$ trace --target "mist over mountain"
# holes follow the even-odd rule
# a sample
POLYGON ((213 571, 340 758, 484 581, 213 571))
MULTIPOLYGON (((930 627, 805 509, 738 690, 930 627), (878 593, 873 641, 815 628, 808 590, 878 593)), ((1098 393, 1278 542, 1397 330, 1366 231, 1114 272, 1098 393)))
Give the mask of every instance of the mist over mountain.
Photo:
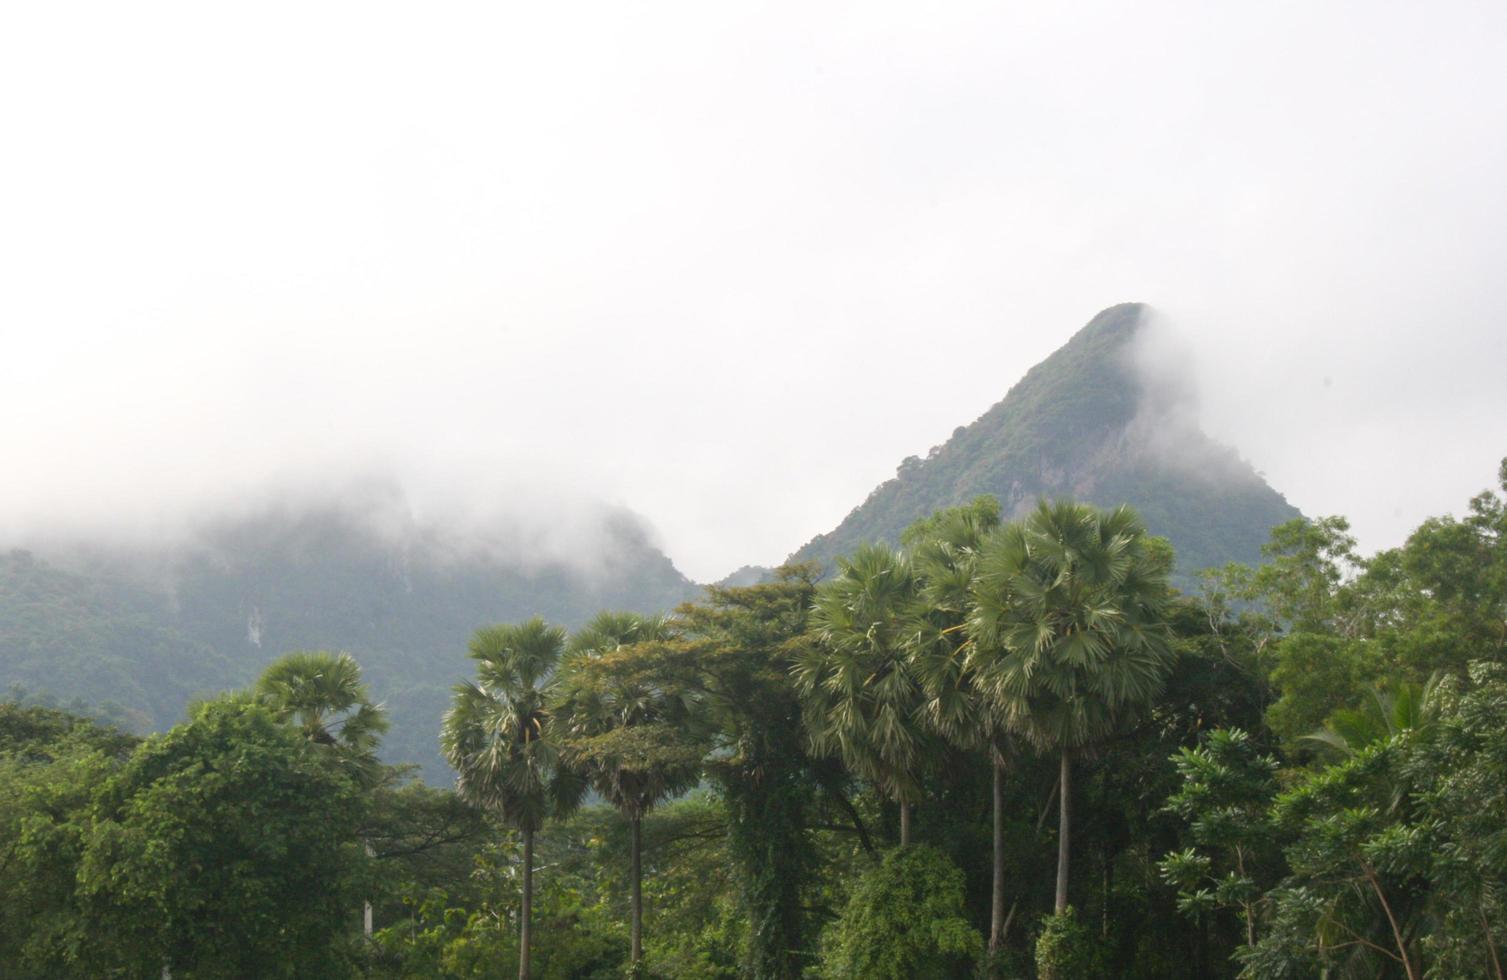
MULTIPOLYGON (((394 721, 384 749, 389 761, 419 763, 430 780, 448 779, 435 738, 453 683, 468 675, 467 641, 478 626, 539 616, 572 628, 600 609, 669 610, 699 591, 657 546, 648 527, 631 512, 599 504, 462 506, 442 498, 416 499, 391 479, 365 479, 302 494, 270 492, 233 510, 198 515, 156 535, 56 528, 7 542, 0 556, 0 687, 16 686, 66 701, 76 698, 138 730, 161 729, 177 721, 190 697, 248 684, 277 655, 299 649, 346 650, 355 655, 394 721)), ((827 562, 869 540, 896 541, 903 527, 936 509, 992 493, 1010 514, 1024 513, 1041 497, 1069 496, 1107 506, 1127 502, 1176 547, 1181 575, 1229 561, 1256 562, 1270 527, 1299 513, 1236 453, 1200 432, 1190 370, 1175 337, 1140 303, 1108 308, 1018 382, 1000 402, 925 457, 904 459, 895 478, 879 486, 837 528, 806 543, 792 558, 827 562)), ((752 584, 768 572, 750 565, 730 575, 723 584, 752 584)))
POLYGON ((1104 309, 1057 351, 1029 371, 1000 402, 923 457, 903 459, 894 478, 880 485, 833 530, 810 540, 790 557, 826 563, 868 541, 896 542, 905 526, 937 509, 964 503, 983 493, 997 497, 1009 517, 1026 513, 1042 498, 1070 497, 1104 506, 1129 503, 1139 511, 1152 532, 1168 537, 1176 550, 1181 581, 1199 569, 1233 561, 1256 563, 1271 527, 1300 514, 1236 452, 1206 436, 1198 426, 1196 396, 1184 349, 1145 304, 1127 303, 1104 309))
POLYGON ((259 512, 206 522, 184 537, 157 546, 54 539, 46 550, 0 553, 0 688, 16 685, 66 701, 77 698, 138 730, 165 728, 180 719, 189 697, 249 684, 266 664, 289 650, 311 649, 348 650, 360 661, 375 698, 386 702, 394 722, 383 748, 388 761, 420 763, 431 780, 449 779, 437 749, 437 730, 453 684, 468 675, 467 641, 478 626, 538 616, 575 627, 599 609, 669 610, 698 591, 651 542, 644 526, 628 512, 605 510, 591 518, 590 564, 551 557, 540 540, 549 529, 499 525, 462 535, 455 526, 419 520, 396 489, 386 485, 360 493, 346 503, 272 505, 259 512))

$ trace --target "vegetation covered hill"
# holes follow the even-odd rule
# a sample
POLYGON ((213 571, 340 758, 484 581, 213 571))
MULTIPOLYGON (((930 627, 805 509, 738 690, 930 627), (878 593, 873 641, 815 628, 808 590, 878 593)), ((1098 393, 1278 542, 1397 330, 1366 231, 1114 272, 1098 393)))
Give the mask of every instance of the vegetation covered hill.
POLYGON ((811 566, 786 567, 759 585, 710 588, 671 619, 607 610, 572 633, 537 618, 476 630, 440 741, 462 778, 444 790, 409 783, 375 759, 385 724, 352 657, 284 655, 247 689, 197 704, 169 732, 141 739, 47 708, 0 704, 0 953, 6 978, 118 977, 532 980, 1025 980, 1507 979, 1507 727, 1507 459, 1496 482, 1460 515, 1429 518, 1399 547, 1362 557, 1340 516, 1277 526, 1259 568, 1227 565, 1195 596, 1168 589, 1172 554, 1126 507, 1107 511, 1064 500, 1006 522, 991 499, 936 513, 905 530, 902 550, 864 545, 821 582, 811 566))
POLYGON ((231 657, 194 641, 175 628, 163 597, 131 583, 69 572, 49 564, 26 550, 0 553, 0 686, 23 700, 44 695, 85 705, 93 712, 136 731, 167 726, 180 717, 189 697, 199 691, 215 691, 246 679, 231 657))
POLYGON ((1107 507, 1126 502, 1137 509, 1153 532, 1173 541, 1182 575, 1231 561, 1256 563, 1271 528, 1300 514, 1232 450, 1213 441, 1198 429, 1183 393, 1186 379, 1148 374, 1136 345, 1149 331, 1147 307, 1132 302, 1103 310, 1056 352, 1028 372, 1001 401, 923 458, 909 457, 901 463, 894 478, 879 486, 834 529, 802 546, 791 558, 827 563, 869 541, 897 542, 904 527, 940 508, 957 506, 985 494, 998 498, 1007 515, 1021 516, 1041 498, 1069 497, 1107 507))
POLYGON ((194 546, 74 554, 62 567, 25 551, 0 556, 0 690, 15 686, 65 702, 77 699, 139 731, 165 728, 180 720, 190 697, 248 684, 266 664, 287 651, 305 649, 347 650, 362 660, 376 697, 386 703, 394 721, 383 752, 388 761, 422 763, 427 778, 449 781, 434 740, 452 687, 467 672, 466 642, 477 626, 540 615, 574 627, 603 607, 666 610, 695 595, 696 588, 647 539, 638 524, 625 514, 608 520, 597 546, 601 569, 527 558, 522 550, 460 550, 446 545, 436 530, 411 524, 394 534, 350 510, 276 510, 207 528, 194 546))

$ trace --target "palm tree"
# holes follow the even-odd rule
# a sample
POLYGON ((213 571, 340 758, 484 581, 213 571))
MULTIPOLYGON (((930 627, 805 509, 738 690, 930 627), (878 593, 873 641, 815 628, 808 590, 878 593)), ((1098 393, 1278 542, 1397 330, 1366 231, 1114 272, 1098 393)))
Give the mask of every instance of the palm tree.
POLYGON ((628 613, 602 613, 572 638, 569 655, 564 665, 558 711, 568 737, 567 752, 572 764, 587 776, 593 788, 622 812, 630 827, 630 962, 636 966, 642 958, 642 820, 657 802, 693 787, 699 776, 705 747, 691 732, 691 703, 657 671, 654 650, 673 636, 673 623, 662 617, 643 617, 628 613))
POLYGON ((910 551, 918 582, 919 603, 906 631, 912 665, 925 695, 925 718, 934 730, 950 743, 964 749, 984 748, 989 754, 993 779, 993 863, 989 949, 992 954, 1002 946, 1007 924, 1005 905, 1004 787, 1007 759, 1015 754, 1012 737, 991 708, 966 662, 968 644, 965 631, 980 549, 1000 523, 1000 507, 993 497, 980 497, 969 505, 942 510, 906 529, 901 541, 910 551))
POLYGON ((1357 708, 1342 708, 1334 711, 1321 729, 1301 739, 1323 747, 1327 753, 1343 758, 1352 757, 1365 748, 1408 730, 1423 728, 1432 722, 1438 713, 1440 688, 1445 674, 1436 670, 1423 685, 1407 682, 1372 688, 1370 699, 1357 708))
POLYGON ((534 837, 548 815, 564 813, 580 802, 582 782, 561 763, 561 745, 551 709, 556 670, 564 648, 566 633, 536 617, 522 624, 493 626, 478 630, 470 642, 470 656, 477 661, 477 679, 456 686, 452 706, 443 720, 441 743, 445 757, 457 773, 457 792, 462 798, 495 814, 520 832, 523 844, 519 966, 519 980, 530 978, 534 837))
POLYGON ((1126 506, 1107 512, 1085 505, 1062 501, 1042 504, 1024 522, 1008 525, 990 539, 980 555, 969 622, 970 664, 1005 728, 1060 756, 1059 845, 1055 910, 1060 913, 1066 909, 1070 848, 1071 761, 1073 754, 1103 737, 1158 693, 1174 659, 1164 613, 1169 594, 1170 549, 1150 538, 1136 514, 1126 506))
POLYGON ((838 575, 818 589, 810 619, 818 642, 794 658, 793 677, 802 699, 805 727, 815 752, 839 755, 851 770, 872 782, 900 807, 902 847, 911 843, 911 806, 921 797, 921 775, 939 748, 924 719, 925 696, 908 656, 904 635, 917 600, 916 579, 908 557, 878 544, 859 548, 852 557, 838 560, 838 575))
POLYGON ((567 648, 567 657, 598 656, 636 643, 664 641, 670 638, 674 629, 674 619, 663 615, 647 615, 626 611, 601 611, 571 636, 567 648))
POLYGON ((362 785, 371 786, 381 779, 381 768, 375 753, 382 734, 389 728, 385 709, 371 702, 358 665, 350 654, 324 651, 299 651, 286 654, 265 668, 254 688, 254 694, 271 708, 278 717, 297 726, 310 742, 327 747, 335 759, 362 785))
MULTIPOLYGON (((321 651, 298 651, 286 654, 265 669, 253 691, 282 720, 296 725, 310 742, 325 747, 329 754, 362 788, 374 789, 386 775, 375 752, 381 735, 389 728, 385 709, 371 703, 357 663, 350 654, 321 651)), ((368 938, 373 934, 372 903, 365 901, 363 911, 363 932, 368 938)), ((363 845, 368 857, 374 856, 369 844, 363 845)))

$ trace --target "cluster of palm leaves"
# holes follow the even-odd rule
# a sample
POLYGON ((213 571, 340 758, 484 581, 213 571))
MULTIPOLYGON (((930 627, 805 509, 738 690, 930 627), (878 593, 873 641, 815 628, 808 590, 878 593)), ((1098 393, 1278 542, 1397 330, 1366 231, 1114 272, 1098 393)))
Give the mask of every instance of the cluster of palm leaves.
POLYGON ((674 624, 666 618, 603 612, 573 637, 539 619, 481 629, 474 635, 469 652, 477 663, 475 680, 458 685, 440 737, 445 757, 457 773, 457 794, 521 832, 523 847, 519 977, 526 980, 530 974, 533 841, 547 817, 563 816, 580 804, 588 787, 621 810, 631 827, 631 961, 637 963, 642 956, 641 820, 654 803, 694 785, 703 752, 682 737, 688 705, 654 680, 653 672, 635 669, 649 645, 670 641, 674 624))
POLYGON ((909 530, 901 550, 867 546, 839 563, 837 575, 819 590, 812 616, 817 642, 797 660, 793 677, 804 698, 808 736, 815 749, 836 754, 900 805, 902 844, 910 839, 910 812, 943 745, 988 749, 995 768, 996 800, 995 881, 991 947, 1000 945, 1005 925, 1000 814, 1003 769, 1020 750, 1054 752, 1061 757, 1058 911, 1066 907, 1072 758, 1122 725, 1157 694, 1171 668, 1171 635, 1164 619, 1172 554, 1127 507, 1109 511, 1071 502, 1043 503, 1022 521, 1003 523, 992 500, 938 513, 909 530))
MULTIPOLYGON (((815 751, 836 756, 899 806, 902 846, 911 840, 912 816, 936 764, 952 750, 987 750, 995 776, 995 865, 991 948, 1001 945, 1011 917, 1005 910, 1001 810, 1005 768, 1024 751, 1052 752, 1060 756, 1057 910, 1065 908, 1068 872, 1072 758, 1116 730, 1154 697, 1171 667, 1170 633, 1164 621, 1171 553, 1126 507, 1108 512, 1072 502, 1044 503, 1020 522, 1002 522, 995 502, 985 499, 939 513, 909 529, 899 550, 877 545, 859 548, 816 593, 809 619, 814 641, 796 651, 790 674, 802 701, 805 735, 815 751)), ((476 677, 457 686, 441 734, 442 751, 456 772, 458 795, 520 832, 523 846, 519 976, 530 977, 533 842, 545 822, 578 807, 589 787, 621 811, 631 828, 631 962, 642 957, 641 821, 655 804, 696 784, 707 747, 697 734, 698 708, 684 686, 667 683, 659 661, 673 660, 678 628, 670 618, 602 612, 573 636, 540 620, 480 628, 469 645, 476 677)), ((257 694, 361 779, 376 779, 375 745, 386 718, 367 698, 355 662, 347 654, 292 654, 267 670, 257 694)))
POLYGON ((380 765, 375 754, 381 735, 389 728, 385 710, 370 701, 359 666, 351 654, 322 651, 298 651, 284 655, 266 668, 252 691, 282 719, 296 726, 310 742, 326 747, 332 758, 362 784, 370 784, 380 778, 380 765))

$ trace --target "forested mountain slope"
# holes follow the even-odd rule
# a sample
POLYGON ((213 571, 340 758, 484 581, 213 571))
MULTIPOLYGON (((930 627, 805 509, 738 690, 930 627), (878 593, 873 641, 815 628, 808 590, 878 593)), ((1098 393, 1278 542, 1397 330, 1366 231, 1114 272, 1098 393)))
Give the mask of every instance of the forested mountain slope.
POLYGON ((807 542, 791 558, 826 563, 868 541, 896 542, 905 526, 939 508, 958 505, 984 493, 997 497, 1009 516, 1031 509, 1039 498, 1070 497, 1108 507, 1125 502, 1137 508, 1153 532, 1172 539, 1181 575, 1230 561, 1255 563, 1272 527, 1300 514, 1234 451, 1212 440, 1198 428, 1188 401, 1186 380, 1166 371, 1148 370, 1146 350, 1137 345, 1150 333, 1148 308, 1133 302, 1103 310, 1060 349, 1032 369, 996 405, 923 458, 909 457, 900 464, 896 477, 879 486, 832 531, 807 542))
POLYGON ((599 567, 561 563, 499 548, 460 550, 423 525, 377 529, 358 512, 329 507, 309 510, 274 508, 253 517, 206 526, 193 544, 164 549, 76 549, 59 564, 27 552, 0 553, 0 692, 15 685, 67 702, 77 698, 140 730, 166 727, 180 720, 189 697, 251 683, 264 665, 290 649, 348 650, 361 662, 375 698, 386 702, 394 721, 383 750, 388 761, 421 763, 430 779, 449 779, 438 757, 437 731, 453 685, 471 674, 466 643, 479 626, 540 615, 573 628, 603 608, 667 611, 698 592, 649 541, 632 515, 612 515, 601 527, 599 567))

